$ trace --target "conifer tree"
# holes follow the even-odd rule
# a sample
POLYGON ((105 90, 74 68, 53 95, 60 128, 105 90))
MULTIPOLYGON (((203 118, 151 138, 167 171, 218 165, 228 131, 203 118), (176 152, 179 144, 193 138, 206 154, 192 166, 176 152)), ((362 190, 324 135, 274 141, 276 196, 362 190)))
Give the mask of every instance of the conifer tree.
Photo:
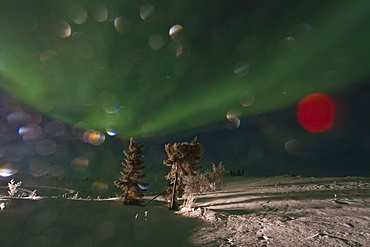
POLYGON ((145 144, 137 145, 133 138, 130 138, 129 151, 124 150, 123 152, 126 157, 125 162, 122 162, 122 164, 125 168, 120 172, 121 176, 118 181, 114 181, 114 184, 119 188, 121 188, 124 193, 120 195, 125 205, 135 205, 139 204, 139 199, 144 196, 144 191, 138 186, 146 186, 149 184, 144 182, 138 181, 145 178, 147 174, 141 174, 141 171, 146 167, 142 164, 145 163, 140 159, 143 157, 142 153, 143 153, 142 149, 145 144))
POLYGON ((198 166, 198 162, 200 161, 203 150, 202 146, 198 142, 196 137, 192 142, 188 143, 187 142, 170 144, 165 145, 165 150, 168 156, 168 159, 164 161, 164 164, 172 167, 170 172, 167 174, 166 178, 174 185, 170 191, 169 202, 169 209, 174 210, 178 209, 178 205, 177 198, 182 196, 184 189, 184 185, 183 178, 186 176, 195 176, 199 171, 202 167, 198 166))

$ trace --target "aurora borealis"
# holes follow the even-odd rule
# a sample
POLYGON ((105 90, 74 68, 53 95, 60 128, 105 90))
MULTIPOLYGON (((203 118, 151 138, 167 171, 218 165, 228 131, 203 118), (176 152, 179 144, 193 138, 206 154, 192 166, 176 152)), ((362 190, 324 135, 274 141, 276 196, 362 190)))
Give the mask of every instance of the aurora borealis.
POLYGON ((0 63, 3 89, 38 111, 72 125, 82 122, 91 128, 104 132, 110 130, 125 137, 134 136, 141 138, 196 131, 209 128, 212 124, 227 121, 228 111, 237 112, 238 118, 247 118, 257 114, 279 110, 296 105, 304 97, 315 92, 334 93, 353 87, 358 80, 368 75, 370 43, 368 33, 364 31, 369 27, 369 4, 365 1, 348 2, 344 1, 333 1, 326 3, 315 2, 293 9, 293 3, 280 4, 268 1, 253 5, 246 2, 182 1, 166 4, 160 1, 142 4, 129 0, 123 4, 113 1, 99 3, 79 1, 20 1, 4 3, 1 13, 0 63), (247 93, 255 99, 252 105, 244 106, 242 100, 247 93))
POLYGON ((361 174, 369 169, 364 165, 369 159, 368 109, 370 40, 368 32, 370 25, 370 4, 366 1, 312 1, 308 2, 286 1, 146 1, 39 1, 3 1, 0 11, 0 86, 2 98, 2 118, 4 138, 0 144, 2 165, 7 172, 15 165, 17 171, 27 169, 32 176, 38 177, 47 174, 75 174, 80 180, 89 177, 113 177, 121 161, 119 155, 130 137, 147 144, 144 151, 151 170, 161 170, 164 157, 163 145, 168 142, 192 140, 196 134, 205 147, 204 158, 205 166, 223 161, 228 169, 245 168, 249 175, 296 174, 361 174), (310 110, 300 110, 299 106, 316 95, 321 95, 330 99, 329 103, 318 107, 314 100, 309 103, 310 110), (357 163, 357 168, 347 168, 349 163, 357 163))

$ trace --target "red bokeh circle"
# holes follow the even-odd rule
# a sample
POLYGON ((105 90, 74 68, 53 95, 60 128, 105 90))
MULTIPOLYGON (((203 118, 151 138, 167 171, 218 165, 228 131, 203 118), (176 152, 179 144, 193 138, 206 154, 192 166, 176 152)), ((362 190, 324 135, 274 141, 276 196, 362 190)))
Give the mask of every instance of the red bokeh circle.
POLYGON ((334 102, 327 95, 320 93, 315 93, 305 97, 298 103, 297 110, 297 119, 300 124, 304 128, 308 131, 313 133, 317 133, 324 132, 328 130, 333 126, 336 115, 336 108, 334 102))

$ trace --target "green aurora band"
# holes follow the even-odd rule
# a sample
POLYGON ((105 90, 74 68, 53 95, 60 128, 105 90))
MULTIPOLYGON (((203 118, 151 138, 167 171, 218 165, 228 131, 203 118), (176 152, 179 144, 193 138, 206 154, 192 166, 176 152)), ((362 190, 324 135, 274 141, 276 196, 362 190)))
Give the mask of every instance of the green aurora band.
POLYGON ((240 8, 235 16, 233 11, 222 12, 222 7, 217 8, 219 1, 194 1, 170 3, 156 0, 145 6, 134 1, 127 1, 123 4, 118 1, 108 1, 98 4, 88 1, 11 1, 5 1, 0 11, 0 69, 2 89, 39 112, 67 123, 104 131, 108 128, 118 132, 120 136, 140 138, 211 129, 213 124, 225 121, 227 112, 233 108, 240 112, 240 118, 246 118, 258 114, 296 106, 300 99, 314 92, 336 93, 357 85, 370 72, 370 1, 313 1, 304 6, 286 11, 287 2, 282 7, 277 3, 270 6, 271 15, 260 17, 253 8, 240 8), (244 108, 238 101, 245 92, 255 97, 254 104, 244 108), (179 24, 184 28, 170 36, 169 31, 174 24, 179 24), (234 67, 243 60, 240 67, 234 67), (254 14, 257 19, 249 18, 254 14))

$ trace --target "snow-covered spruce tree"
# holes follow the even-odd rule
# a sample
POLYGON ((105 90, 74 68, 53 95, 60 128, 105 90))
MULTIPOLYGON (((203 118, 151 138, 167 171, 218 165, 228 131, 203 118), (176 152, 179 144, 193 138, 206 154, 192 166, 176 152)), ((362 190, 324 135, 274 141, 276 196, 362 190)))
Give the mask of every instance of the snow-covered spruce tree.
POLYGON ((120 195, 124 205, 139 205, 139 199, 144 196, 144 191, 138 186, 146 186, 149 184, 144 182, 138 181, 145 178, 147 174, 141 174, 142 170, 146 167, 142 164, 145 163, 140 159, 143 157, 142 153, 143 153, 142 149, 145 144, 137 145, 133 138, 130 138, 129 151, 124 150, 123 152, 126 157, 125 162, 122 162, 122 164, 125 168, 120 172, 121 176, 118 181, 114 181, 114 185, 121 189, 124 193, 120 195))
POLYGON ((169 199, 169 206, 168 204, 170 210, 177 210, 179 205, 178 204, 177 198, 182 196, 184 188, 183 178, 187 176, 194 176, 198 173, 201 168, 198 164, 201 158, 202 152, 203 154, 203 149, 200 143, 199 144, 196 137, 192 142, 188 143, 187 142, 170 144, 165 145, 165 150, 168 156, 168 159, 164 161, 164 165, 171 166, 171 171, 167 174, 166 179, 170 179, 170 183, 174 186, 168 191, 170 192, 169 199))

